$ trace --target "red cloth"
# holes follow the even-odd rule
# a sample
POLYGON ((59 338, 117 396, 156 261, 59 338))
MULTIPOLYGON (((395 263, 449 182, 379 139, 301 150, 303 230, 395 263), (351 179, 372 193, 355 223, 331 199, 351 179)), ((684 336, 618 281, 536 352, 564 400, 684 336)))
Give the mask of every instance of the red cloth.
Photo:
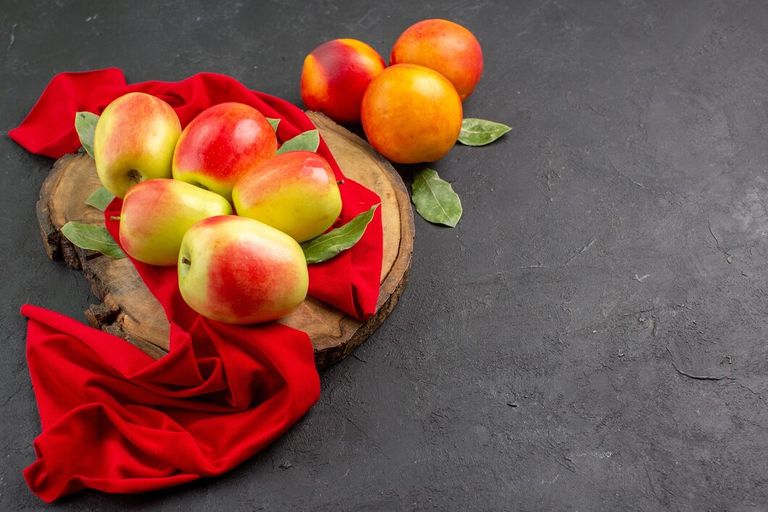
MULTIPOLYGON (((171 324, 169 354, 156 361, 123 340, 46 309, 25 304, 21 313, 28 317, 27 358, 41 419, 42 434, 34 441, 37 459, 24 473, 31 490, 47 502, 86 487, 117 493, 143 492, 225 472, 268 445, 305 414, 319 396, 319 379, 315 368, 311 343, 305 333, 276 323, 235 327, 206 319, 193 312, 179 296, 175 268, 154 267, 133 261, 143 280, 162 305, 171 324)), ((76 111, 100 112, 113 98, 131 91, 145 91, 164 99, 174 107, 184 125, 205 108, 224 101, 238 101, 252 105, 268 117, 281 118, 277 136, 282 142, 314 126, 301 110, 283 100, 251 90, 228 76, 204 72, 177 83, 150 81, 127 86, 123 73, 116 68, 97 71, 56 75, 23 123, 8 135, 31 152, 55 158, 80 147, 73 125, 76 111)), ((310 266, 310 294, 356 317, 364 319, 375 313, 382 256, 382 220, 378 211, 358 245, 325 263, 310 266)), ((376 194, 346 177, 342 186, 342 223, 380 201, 376 194)), ((120 210, 120 200, 114 200, 105 213, 106 225, 117 241, 120 222, 111 219, 120 210)), ((324 142, 318 152, 328 159, 340 180, 343 176, 324 142)))

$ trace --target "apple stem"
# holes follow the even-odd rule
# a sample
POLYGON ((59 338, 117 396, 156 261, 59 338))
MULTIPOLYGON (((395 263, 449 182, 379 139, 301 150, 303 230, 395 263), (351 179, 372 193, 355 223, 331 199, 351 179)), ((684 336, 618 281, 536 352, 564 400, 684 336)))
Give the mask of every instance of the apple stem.
POLYGON ((342 185, 340 184, 344 184, 344 179, 339 179, 341 180, 337 180, 337 184, 342 185))

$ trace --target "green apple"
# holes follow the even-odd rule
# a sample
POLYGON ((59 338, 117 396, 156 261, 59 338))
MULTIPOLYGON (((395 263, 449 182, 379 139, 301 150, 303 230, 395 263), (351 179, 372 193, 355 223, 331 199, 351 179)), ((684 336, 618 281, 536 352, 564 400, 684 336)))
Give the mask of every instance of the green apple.
POLYGON ((183 238, 178 263, 179 288, 182 296, 190 307, 205 317, 227 323, 244 324, 275 320, 291 312, 305 299, 308 287, 308 269, 301 247, 289 236, 265 224, 251 219, 229 215, 204 219, 190 228, 183 238))
POLYGON ((233 201, 237 214, 260 221, 288 234, 300 243, 323 233, 335 222, 341 212, 342 204, 339 188, 334 173, 328 162, 321 156, 315 153, 304 151, 296 151, 281 154, 265 162, 239 179, 235 184, 232 194, 233 201))
POLYGON ((171 163, 174 149, 181 132, 180 122, 175 112, 169 104, 154 96, 139 92, 124 94, 112 101, 105 109, 99 118, 94 133, 94 156, 97 172, 103 186, 117 197, 123 198, 130 187, 148 178, 171 178, 171 163))
POLYGON ((183 236, 190 227, 202 219, 219 215, 229 215, 232 211, 230 204, 220 195, 199 188, 184 182, 170 179, 149 179, 130 188, 123 201, 119 234, 121 245, 127 254, 135 259, 148 264, 167 266, 176 265, 183 236))

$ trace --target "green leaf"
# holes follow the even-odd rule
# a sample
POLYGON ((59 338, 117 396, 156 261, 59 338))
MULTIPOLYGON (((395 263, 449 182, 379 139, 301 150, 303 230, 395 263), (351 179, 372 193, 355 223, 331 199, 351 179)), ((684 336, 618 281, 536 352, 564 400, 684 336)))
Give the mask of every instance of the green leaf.
POLYGON ((103 212, 115 197, 112 193, 102 186, 98 188, 86 199, 85 203, 103 212))
POLYGON ((85 224, 71 221, 62 226, 61 231, 68 240, 78 247, 99 252, 114 259, 120 259, 126 257, 121 249, 104 226, 89 224, 85 224))
POLYGON ((99 116, 90 112, 76 112, 75 127, 77 132, 82 146, 91 157, 94 158, 93 145, 95 128, 99 118, 99 116))
POLYGON ((283 145, 277 150, 277 154, 280 154, 291 151, 306 151, 315 152, 319 146, 319 133, 317 129, 313 129, 302 133, 283 143, 283 145))
POLYGON ((463 211, 460 199, 449 183, 441 179, 435 170, 427 168, 419 171, 415 174, 412 186, 412 200, 418 213, 426 220, 432 223, 441 224, 452 227, 456 226, 462 215, 463 211))
POLYGON ((462 125, 458 140, 462 144, 470 146, 483 146, 493 142, 511 130, 512 128, 504 124, 487 120, 472 118, 467 118, 462 121, 462 125))
POLYGON ((269 122, 273 129, 273 130, 277 131, 277 129, 281 120, 278 118, 270 118, 266 117, 267 121, 269 122))
POLYGON ((342 226, 301 244, 306 259, 308 264, 323 262, 332 258, 341 252, 352 247, 361 239, 379 204, 376 204, 366 211, 359 214, 347 223, 342 226))

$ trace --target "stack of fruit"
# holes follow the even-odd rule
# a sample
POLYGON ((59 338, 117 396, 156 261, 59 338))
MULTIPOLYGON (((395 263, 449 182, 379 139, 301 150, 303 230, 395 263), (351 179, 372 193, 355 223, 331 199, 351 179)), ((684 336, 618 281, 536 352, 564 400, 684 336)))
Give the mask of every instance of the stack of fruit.
MULTIPOLYGON (((321 111, 339 123, 360 123, 370 144, 392 162, 407 164, 436 161, 446 155, 457 141, 467 145, 478 146, 491 143, 510 130, 509 126, 480 119, 463 119, 462 102, 471 95, 483 72, 483 57, 480 43, 469 30, 458 24, 444 19, 427 19, 419 22, 406 29, 399 37, 392 48, 389 68, 375 49, 363 42, 353 39, 335 39, 319 46, 305 57, 300 83, 302 100, 308 109, 321 111)), ((448 184, 440 180, 435 171, 427 169, 417 173, 414 179, 414 201, 418 210, 427 220, 454 226, 461 215, 461 204, 448 184), (419 188, 433 188, 429 193, 421 194, 419 188)))
MULTIPOLYGON (((85 149, 94 157, 97 173, 108 197, 122 198, 119 238, 124 252, 147 265, 178 266, 178 282, 181 295, 190 307, 202 315, 222 322, 242 324, 274 320, 288 314, 305 299, 308 287, 308 268, 301 242, 319 240, 338 218, 342 207, 340 189, 330 164, 315 151, 319 142, 316 131, 305 133, 279 147, 275 131, 278 120, 267 119, 253 107, 240 103, 221 103, 201 112, 182 130, 178 117, 170 105, 153 95, 131 92, 112 101, 99 117, 80 112, 76 125, 85 149), (95 122, 91 140, 86 120, 95 122)), ((63 232, 77 244, 77 232, 71 227, 63 232)), ((350 244, 360 239, 365 223, 350 244)))
MULTIPOLYGON (((308 263, 320 263, 359 241, 376 207, 360 215, 341 228, 327 232, 340 216, 342 196, 332 168, 316 151, 320 139, 316 130, 304 133, 278 147, 275 131, 280 120, 268 119, 252 107, 239 103, 221 103, 202 112, 183 129, 173 108, 159 98, 143 93, 129 93, 111 102, 100 117, 86 112, 77 113, 76 127, 84 148, 94 158, 107 203, 114 196, 123 199, 120 223, 120 246, 134 259, 151 265, 177 265, 180 293, 189 306, 208 318, 231 323, 251 323, 273 320, 286 315, 305 299, 308 287, 308 263)), ((402 33, 392 48, 389 67, 372 47, 355 39, 338 39, 322 44, 305 58, 301 79, 301 94, 305 105, 343 123, 360 123, 371 145, 392 162, 408 164, 435 161, 446 155, 457 141, 477 147, 494 141, 511 129, 503 124, 477 119, 463 119, 463 101, 471 95, 483 72, 483 52, 475 36, 460 24, 432 18, 415 24, 402 33)), ((422 169, 413 176, 413 201, 420 215, 432 222, 455 226, 462 214, 461 202, 451 186, 430 169, 422 169)), ((114 255, 123 254, 103 228, 70 223, 61 230, 76 245, 114 255)))

